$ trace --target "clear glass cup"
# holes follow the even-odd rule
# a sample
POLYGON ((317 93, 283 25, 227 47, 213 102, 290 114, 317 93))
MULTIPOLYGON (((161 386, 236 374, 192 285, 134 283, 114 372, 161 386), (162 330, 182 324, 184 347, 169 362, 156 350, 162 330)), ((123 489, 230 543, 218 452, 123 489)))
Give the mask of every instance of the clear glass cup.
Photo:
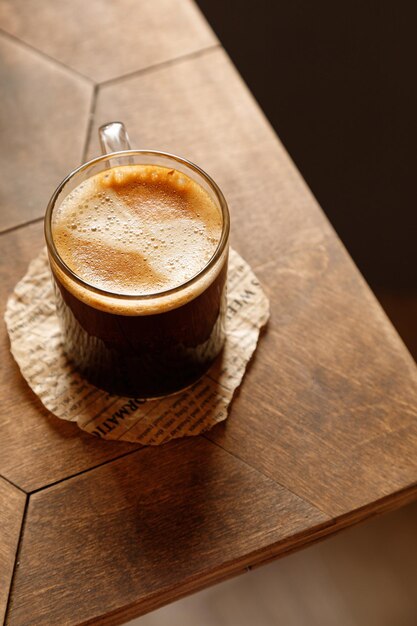
POLYGON ((206 371, 221 351, 225 340, 226 287, 230 221, 227 203, 217 184, 199 167, 181 157, 157 151, 131 150, 123 123, 115 122, 100 128, 100 139, 104 154, 83 165, 67 176, 54 193, 48 205, 45 218, 45 235, 56 295, 57 313, 62 327, 64 351, 78 371, 94 384, 111 393, 141 398, 156 397, 176 392, 190 385, 206 371), (220 239, 212 257, 196 275, 174 288, 145 295, 132 295, 103 290, 88 283, 70 269, 60 256, 55 245, 51 224, 54 212, 68 194, 86 179, 112 167, 135 164, 163 166, 183 172, 207 191, 217 207, 222 218, 222 230, 220 239))

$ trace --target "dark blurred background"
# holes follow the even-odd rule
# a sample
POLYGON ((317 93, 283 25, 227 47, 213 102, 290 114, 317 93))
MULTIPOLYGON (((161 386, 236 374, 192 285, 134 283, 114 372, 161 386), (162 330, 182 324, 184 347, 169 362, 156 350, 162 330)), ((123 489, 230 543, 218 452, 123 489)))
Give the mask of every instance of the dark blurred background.
POLYGON ((417 218, 415 173, 417 137, 417 87, 416 64, 417 59, 416 2, 369 1, 340 3, 328 0, 227 0, 198 0, 198 4, 248 85, 355 261, 417 360, 417 218))

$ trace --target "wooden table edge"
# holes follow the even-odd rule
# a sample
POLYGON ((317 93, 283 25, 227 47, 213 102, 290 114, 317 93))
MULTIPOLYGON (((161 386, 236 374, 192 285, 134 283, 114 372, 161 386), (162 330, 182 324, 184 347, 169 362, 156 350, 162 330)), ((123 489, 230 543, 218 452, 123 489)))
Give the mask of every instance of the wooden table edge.
MULTIPOLYGON (((245 573, 289 555, 301 549, 307 548, 342 531, 350 528, 378 516, 395 510, 412 502, 417 499, 417 482, 394 494, 386 496, 372 503, 372 510, 366 505, 334 519, 330 518, 326 521, 315 526, 306 531, 298 533, 288 538, 247 554, 241 559, 233 560, 226 565, 220 576, 215 571, 209 571, 195 579, 186 580, 181 587, 166 588, 162 592, 156 591, 142 601, 135 602, 112 611, 106 614, 81 622, 76 626, 118 626, 174 602, 212 586, 226 581, 238 575, 245 573)), ((9 623, 6 615, 6 625, 9 623)))

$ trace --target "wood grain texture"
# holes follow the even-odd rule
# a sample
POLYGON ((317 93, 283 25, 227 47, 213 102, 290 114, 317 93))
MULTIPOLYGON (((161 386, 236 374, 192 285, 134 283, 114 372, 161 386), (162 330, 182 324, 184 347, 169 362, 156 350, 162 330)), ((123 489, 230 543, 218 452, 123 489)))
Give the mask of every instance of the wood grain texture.
POLYGON ((104 444, 83 432, 74 424, 60 420, 50 415, 27 385, 21 375, 18 367, 10 353, 10 346, 3 318, 6 299, 18 281, 26 271, 28 263, 40 250, 43 245, 43 224, 39 223, 0 236, 0 243, 2 252, 0 264, 0 313, 2 321, 1 327, 0 356, 2 366, 0 372, 0 394, 2 408, 0 422, 0 473, 25 490, 30 491, 41 487, 97 465, 135 449, 133 445, 108 442, 104 444))
POLYGON ((12 575, 14 567, 16 554, 25 505, 26 498, 25 494, 0 477, 0 622, 2 623, 5 615, 12 575))
MULTIPOLYGON (((123 119, 136 146, 173 151, 199 163, 222 186, 233 213, 232 244, 251 263, 271 298, 271 320, 234 402, 229 420, 204 438, 173 443, 161 448, 139 450, 131 445, 98 441, 69 424, 50 416, 27 386, 12 358, 4 325, 2 329, 0 395, 2 399, 0 473, 27 491, 42 489, 30 497, 19 566, 13 584, 9 624, 115 624, 257 564, 289 552, 361 520, 411 501, 417 495, 417 375, 414 363, 330 227, 308 189, 223 51, 202 49, 215 41, 190 2, 164 1, 106 5, 100 0, 81 5, 87 19, 79 20, 81 4, 41 0, 31 12, 23 2, 0 1, 0 16, 10 33, 96 80, 121 79, 100 86, 88 155, 97 154, 96 128, 110 119, 123 119), (124 79, 120 75, 198 49, 200 54, 124 79), (145 32, 136 57, 132 51, 140 22, 145 32), (130 6, 129 19, 119 11, 130 6)), ((43 214, 42 195, 50 196, 55 175, 60 178, 75 164, 66 162, 79 152, 85 139, 91 84, 7 37, 2 37, 7 80, 23 102, 13 107, 13 97, 1 106, 7 114, 23 111, 22 132, 10 122, 10 135, 20 138, 10 149, 13 176, 17 165, 42 164, 21 186, 7 176, 19 204, 3 206, 4 227, 43 214), (84 114, 79 137, 72 132, 84 114), (29 190, 33 190, 33 204, 25 205, 29 190), (53 155, 43 163, 40 154, 53 155)), ((2 247, 0 293, 2 304, 43 243, 41 223, 0 235, 2 247)))
MULTIPOLYGON (((211 174, 224 190, 232 212, 232 244, 253 266, 271 300, 271 320, 242 387, 235 400, 229 420, 207 436, 333 516, 342 515, 415 483, 417 476, 417 375, 415 365, 263 116, 223 52, 219 50, 118 84, 101 88, 98 98, 95 126, 109 119, 124 119, 135 145, 177 152, 197 162, 211 174)), ((89 154, 98 152, 95 129, 89 154)))
POLYGON ((15 577, 8 625, 13 626, 33 623, 37 626, 55 624, 78 624, 87 622, 115 624, 232 573, 240 572, 273 546, 276 551, 289 540, 296 543, 298 534, 308 535, 309 531, 327 520, 323 514, 211 443, 199 438, 168 444, 160 448, 148 448, 31 496, 19 559, 20 565, 15 577))
POLYGON ((0 28, 97 82, 108 80, 199 50, 217 43, 216 38, 194 3, 190 0, 120 0, 114 3, 101 0, 86 2, 81 0, 0 0, 0 28))
POLYGON ((0 231, 43 215, 52 192, 65 175, 80 164, 86 135, 91 98, 93 88, 88 82, 72 75, 55 64, 0 34, 0 80, 3 87, 0 102, 0 119, 2 142, 2 149, 0 153, 0 165, 2 176, 0 199, 0 231))
POLYGON ((246 576, 241 576, 201 592, 130 622, 126 626, 259 626, 415 626, 417 611, 417 578, 415 574, 417 558, 417 502, 409 506, 363 524, 290 556, 252 571, 246 576))
POLYGON ((376 294, 385 311, 397 329, 400 335, 407 346, 415 361, 417 361, 417 327, 416 323, 417 317, 417 294, 409 290, 390 290, 378 288, 376 294))

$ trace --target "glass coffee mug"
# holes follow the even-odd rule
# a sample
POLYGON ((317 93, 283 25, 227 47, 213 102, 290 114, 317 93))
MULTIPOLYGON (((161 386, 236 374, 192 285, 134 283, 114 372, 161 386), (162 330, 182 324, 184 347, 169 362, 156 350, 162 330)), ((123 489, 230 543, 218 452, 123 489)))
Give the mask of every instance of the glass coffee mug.
MULTIPOLYGON (((222 350, 225 338, 226 286, 230 222, 228 209, 224 196, 214 181, 196 165, 180 157, 157 151, 131 150, 123 124, 115 122, 102 127, 99 132, 103 155, 79 167, 60 184, 48 204, 45 220, 45 235, 56 295, 57 313, 62 327, 64 350, 76 369, 89 381, 111 393, 142 398, 158 397, 178 391, 192 384, 206 371, 222 350), (178 284, 171 284, 165 289, 156 283, 154 290, 147 288, 146 293, 133 293, 112 283, 112 276, 118 277, 119 270, 112 245, 124 247, 111 239, 112 228, 106 227, 108 246, 92 225, 80 236, 81 248, 75 252, 76 266, 64 259, 62 244, 69 235, 69 229, 81 224, 85 197, 82 191, 96 180, 117 180, 127 176, 127 190, 142 184, 142 192, 149 195, 154 179, 160 174, 165 179, 172 174, 177 181, 173 198, 186 193, 179 188, 190 180, 203 194, 217 213, 220 229, 209 258, 204 257, 197 242, 190 241, 194 260, 197 256, 198 271, 178 284), (110 282, 103 286, 90 278, 89 254, 97 248, 99 252, 94 259, 94 264, 100 263, 100 255, 110 282), (71 198, 72 224, 68 223, 68 229, 57 229, 54 225, 67 199, 71 198), (133 172, 134 180, 129 188, 129 172, 133 172), (140 180, 140 171, 148 173, 140 180), (140 166, 137 173, 134 166, 140 166)), ((146 258, 131 250, 129 243, 127 268, 123 265, 123 272, 137 273, 135 259, 139 258, 148 272, 152 270, 152 246, 146 258)), ((159 267, 169 274, 171 261, 164 263, 164 249, 158 251, 159 267)), ((182 238, 182 224, 171 230, 170 237, 182 238)), ((129 222, 123 212, 119 217, 114 208, 108 224, 114 219, 129 222)), ((96 207, 102 216, 107 198, 101 194, 100 207, 96 207)), ((152 210, 152 202, 148 202, 145 210, 152 210)))

